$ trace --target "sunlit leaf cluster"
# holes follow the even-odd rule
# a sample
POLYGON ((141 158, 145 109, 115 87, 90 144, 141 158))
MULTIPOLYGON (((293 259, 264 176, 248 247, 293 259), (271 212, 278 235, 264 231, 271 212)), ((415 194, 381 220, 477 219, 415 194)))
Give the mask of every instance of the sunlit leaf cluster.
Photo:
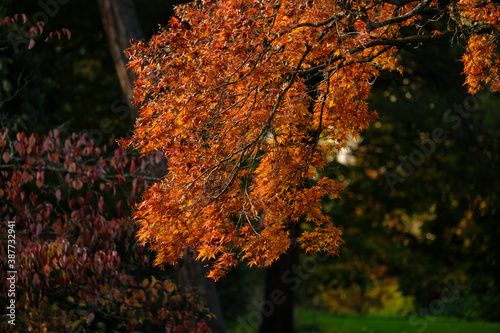
POLYGON ((321 200, 325 197, 337 197, 342 185, 331 179, 318 178, 319 171, 326 166, 329 157, 341 148, 348 138, 357 137, 377 115, 366 106, 371 86, 382 70, 403 71, 397 60, 397 47, 451 37, 470 39, 470 46, 464 58, 467 81, 475 92, 479 81, 491 84, 494 89, 498 88, 496 39, 498 35, 498 3, 483 1, 461 1, 444 5, 436 1, 354 1, 228 0, 224 1, 201 1, 177 7, 176 17, 147 42, 138 41, 129 49, 130 65, 137 73, 135 97, 141 108, 132 139, 126 143, 146 153, 160 150, 168 161, 168 171, 161 181, 149 188, 134 215, 140 225, 139 239, 157 252, 156 264, 175 263, 189 246, 199 251, 198 260, 213 260, 211 276, 217 279, 241 259, 252 265, 268 266, 292 246, 301 245, 308 254, 320 251, 337 254, 341 233, 322 211, 321 200), (299 235, 291 232, 295 223, 302 223, 303 230, 299 235), (449 21, 448 25, 434 24, 441 20, 449 21), (476 21, 471 24, 462 24, 463 20, 476 21), (478 44, 480 38, 491 42, 478 44), (470 59, 481 59, 479 65, 470 59))

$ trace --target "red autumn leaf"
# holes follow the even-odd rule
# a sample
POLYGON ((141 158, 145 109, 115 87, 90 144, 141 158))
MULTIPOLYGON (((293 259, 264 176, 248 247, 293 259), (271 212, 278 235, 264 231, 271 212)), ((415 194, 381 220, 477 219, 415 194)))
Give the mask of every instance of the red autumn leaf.
POLYGON ((33 277, 32 283, 34 287, 38 287, 38 286, 40 283, 40 279, 37 273, 35 273, 33 277))
POLYGON ((77 179, 72 181, 72 185, 74 189, 79 190, 83 187, 83 182, 79 179, 77 179))
POLYGON ((36 25, 38 29, 40 34, 44 33, 43 32, 44 21, 43 23, 43 21, 40 21, 36 22, 36 25))
POLYGON ((42 187, 44 182, 44 171, 38 171, 36 177, 36 184, 38 188, 42 187))
POLYGON ((43 227, 41 223, 38 223, 36 226, 36 235, 40 235, 42 231, 43 227))
POLYGON ((66 34, 68 38, 68 41, 71 37, 71 33, 68 29, 64 28, 62 30, 64 35, 65 34, 66 34))
POLYGON ((130 173, 133 174, 134 174, 137 164, 136 162, 136 158, 134 157, 133 157, 130 164, 130 173))

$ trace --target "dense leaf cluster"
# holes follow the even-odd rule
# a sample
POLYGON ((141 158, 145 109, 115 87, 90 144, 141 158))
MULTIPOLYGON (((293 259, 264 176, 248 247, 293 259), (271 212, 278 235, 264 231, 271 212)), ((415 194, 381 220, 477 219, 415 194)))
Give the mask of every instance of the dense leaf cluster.
POLYGON ((348 138, 356 138, 377 115, 366 105, 371 85, 382 71, 403 70, 397 59, 398 46, 457 36, 466 39, 468 46, 463 59, 470 91, 475 92, 485 83, 498 91, 500 66, 496 49, 499 27, 498 3, 487 1, 453 1, 445 5, 437 1, 319 1, 230 0, 226 1, 204 1, 180 6, 170 24, 147 42, 137 42, 129 51, 131 59, 129 65, 139 74, 134 95, 141 108, 132 140, 125 142, 146 153, 160 149, 169 162, 169 169, 163 179, 148 190, 135 215, 141 226, 140 239, 158 253, 156 264, 176 262, 188 246, 199 250, 199 259, 215 259, 210 276, 217 278, 240 260, 247 260, 250 265, 268 266, 296 242, 309 253, 321 251, 336 255, 340 241, 340 232, 322 211, 321 198, 329 195, 335 197, 343 187, 330 178, 317 176, 332 154, 341 149, 348 138), (293 224, 306 221, 302 234, 292 234, 293 224), (434 24, 447 20, 447 25, 434 24), (429 31, 433 24, 439 29, 429 31))
MULTIPOLYGON (((150 261, 148 253, 135 242, 136 226, 130 218, 130 210, 141 192, 155 179, 151 174, 152 169, 160 167, 161 155, 153 154, 143 158, 125 153, 124 149, 103 145, 97 147, 86 136, 73 134, 67 139, 55 129, 44 137, 14 133, 5 128, 0 131, 0 215, 3 221, 15 221, 15 267, 10 266, 6 236, 7 224, 1 224, 2 238, 0 251, 2 271, 17 271, 16 291, 17 323, 13 328, 20 332, 63 331, 80 332, 132 331, 136 328, 159 330, 189 329, 202 332, 209 331, 201 319, 208 313, 199 304, 194 294, 182 294, 175 284, 167 279, 157 280, 148 268, 150 261)), ((8 282, 4 278, 0 294, 7 301, 8 282)), ((2 316, 3 325, 8 317, 2 316)))

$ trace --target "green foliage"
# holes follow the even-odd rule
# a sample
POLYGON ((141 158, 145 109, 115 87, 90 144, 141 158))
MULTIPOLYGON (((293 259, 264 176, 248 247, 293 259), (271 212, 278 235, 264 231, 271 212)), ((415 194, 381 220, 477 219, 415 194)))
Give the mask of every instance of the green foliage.
POLYGON ((427 333, 464 333, 475 332, 492 333, 497 332, 500 328, 500 324, 493 323, 473 322, 451 318, 438 317, 416 318, 387 317, 383 316, 358 316, 352 315, 338 316, 307 310, 299 310, 297 313, 297 332, 302 333, 323 332, 328 333, 332 332, 347 333, 386 333, 417 332, 421 330, 427 333))
MULTIPOLYGON (((343 333, 400 333, 405 332, 410 333, 422 331, 428 333, 468 333, 472 332, 495 333, 500 330, 500 324, 496 323, 488 323, 477 321, 469 321, 445 317, 410 317, 375 315, 363 315, 331 314, 300 308, 296 310, 296 333, 330 333, 334 332, 343 333)), ((237 327, 229 325, 228 333, 237 333, 237 327)), ((249 329, 244 332, 259 332, 256 328, 252 331, 249 329)))

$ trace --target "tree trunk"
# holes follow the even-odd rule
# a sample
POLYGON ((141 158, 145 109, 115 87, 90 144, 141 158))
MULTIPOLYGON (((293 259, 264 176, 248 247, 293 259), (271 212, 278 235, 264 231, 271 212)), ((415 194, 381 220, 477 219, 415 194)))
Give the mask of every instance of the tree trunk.
POLYGON ((127 70, 126 65, 128 61, 123 51, 130 47, 130 40, 135 39, 140 39, 142 34, 137 17, 135 7, 132 0, 98 0, 103 26, 108 39, 108 43, 114 61, 115 67, 121 86, 123 92, 126 97, 130 110, 130 116, 133 122, 138 114, 136 105, 132 104, 134 83, 136 76, 131 70, 127 70))
POLYGON ((360 286, 360 295, 359 293, 360 301, 358 311, 358 313, 363 314, 364 308, 365 299, 366 289, 366 284, 363 282, 361 282, 359 286, 360 286))
POLYGON ((182 284, 182 288, 187 292, 194 288, 199 296, 203 305, 210 309, 211 313, 215 315, 215 318, 206 322, 214 333, 222 333, 226 332, 218 295, 215 286, 214 281, 206 276, 208 272, 201 262, 193 260, 196 258, 195 250, 186 250, 183 263, 177 267, 177 281, 182 284))
POLYGON ((262 319, 262 323, 260 327, 260 333, 290 333, 294 332, 294 291, 297 290, 301 283, 300 279, 297 275, 297 259, 298 255, 296 247, 293 247, 268 268, 266 273, 265 290, 265 295, 261 310, 262 319))

